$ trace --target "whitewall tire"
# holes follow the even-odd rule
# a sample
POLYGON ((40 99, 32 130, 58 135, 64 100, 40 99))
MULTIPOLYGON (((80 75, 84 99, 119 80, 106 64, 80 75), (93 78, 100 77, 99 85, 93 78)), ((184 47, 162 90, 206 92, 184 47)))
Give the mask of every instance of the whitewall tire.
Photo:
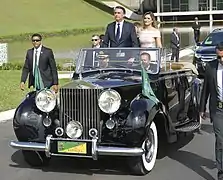
POLYGON ((134 172, 134 174, 141 175, 145 175, 148 173, 154 168, 156 160, 158 148, 158 137, 157 130, 156 126, 154 122, 152 122, 147 132, 144 142, 142 143, 142 147, 145 151, 145 153, 140 157, 131 158, 130 163, 130 167, 134 172))

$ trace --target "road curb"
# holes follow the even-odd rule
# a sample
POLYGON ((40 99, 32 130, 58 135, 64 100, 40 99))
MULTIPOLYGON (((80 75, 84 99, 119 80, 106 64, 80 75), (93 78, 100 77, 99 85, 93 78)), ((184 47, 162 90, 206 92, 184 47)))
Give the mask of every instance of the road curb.
POLYGON ((12 110, 3 111, 5 112, 0 112, 0 122, 2 122, 12 119, 15 113, 15 110, 17 109, 10 109, 12 110))

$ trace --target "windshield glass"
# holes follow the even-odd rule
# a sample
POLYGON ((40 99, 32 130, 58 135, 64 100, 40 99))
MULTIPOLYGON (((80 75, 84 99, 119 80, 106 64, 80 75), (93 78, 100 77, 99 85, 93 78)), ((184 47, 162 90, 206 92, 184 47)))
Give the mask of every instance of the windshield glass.
POLYGON ((144 66, 145 70, 149 73, 153 74, 157 74, 159 72, 160 62, 160 49, 158 48, 93 48, 85 48, 80 51, 78 58, 76 62, 76 73, 82 73, 86 71, 98 69, 119 68, 124 68, 128 69, 141 70, 142 65, 144 66))
POLYGON ((212 33, 204 40, 203 45, 208 46, 215 46, 221 42, 223 38, 223 33, 219 33, 221 32, 217 33, 212 33))

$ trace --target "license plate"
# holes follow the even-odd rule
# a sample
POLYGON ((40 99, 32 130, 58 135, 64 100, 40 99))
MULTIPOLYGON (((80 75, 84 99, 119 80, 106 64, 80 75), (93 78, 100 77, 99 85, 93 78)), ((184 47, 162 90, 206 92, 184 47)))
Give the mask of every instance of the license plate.
POLYGON ((87 143, 83 142, 73 142, 63 141, 59 141, 58 143, 57 141, 58 151, 60 153, 65 153, 80 154, 87 154, 87 143))

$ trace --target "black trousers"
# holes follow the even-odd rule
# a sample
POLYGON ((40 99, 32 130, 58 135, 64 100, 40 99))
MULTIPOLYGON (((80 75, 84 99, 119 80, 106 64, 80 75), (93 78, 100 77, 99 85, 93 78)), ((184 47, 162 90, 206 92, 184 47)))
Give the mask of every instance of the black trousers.
POLYGON ((199 43, 200 35, 200 31, 199 30, 195 30, 194 33, 194 39, 197 45, 198 41, 199 43))
POLYGON ((174 60, 174 58, 177 63, 179 60, 179 48, 172 48, 172 51, 171 60, 174 60))
POLYGON ((223 180, 223 109, 217 109, 216 113, 211 113, 211 117, 213 121, 213 127, 215 135, 215 155, 216 161, 218 172, 218 180, 223 180))

